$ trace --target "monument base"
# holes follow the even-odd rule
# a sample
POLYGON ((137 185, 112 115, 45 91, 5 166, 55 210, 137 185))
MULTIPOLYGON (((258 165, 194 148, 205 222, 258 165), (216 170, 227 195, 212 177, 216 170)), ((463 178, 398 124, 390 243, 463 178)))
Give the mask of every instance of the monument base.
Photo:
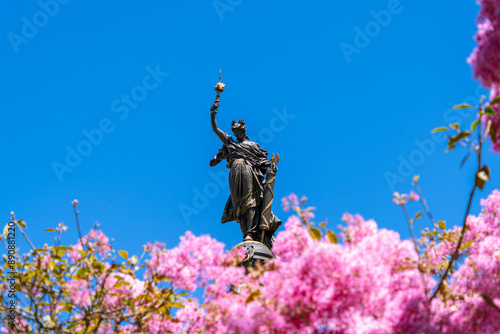
POLYGON ((232 251, 239 248, 245 249, 246 253, 246 258, 240 265, 247 267, 254 267, 258 263, 263 264, 268 260, 275 257, 271 250, 264 244, 260 242, 256 241, 245 241, 240 243, 233 247, 232 251))

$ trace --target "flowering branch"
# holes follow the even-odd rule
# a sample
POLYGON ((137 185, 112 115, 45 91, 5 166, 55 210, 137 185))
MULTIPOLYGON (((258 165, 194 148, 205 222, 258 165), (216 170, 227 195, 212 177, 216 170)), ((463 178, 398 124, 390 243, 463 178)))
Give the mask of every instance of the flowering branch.
MULTIPOLYGON (((458 124, 450 124, 450 127, 454 129, 457 133, 457 135, 452 137, 448 137, 449 141, 447 151, 454 149, 457 142, 466 141, 471 150, 477 153, 477 170, 475 174, 475 183, 470 193, 459 239, 448 263, 447 267, 430 299, 431 302, 441 289, 453 267, 454 262, 458 259, 465 233, 467 229, 467 221, 476 188, 483 189, 485 182, 489 180, 490 171, 487 165, 482 166, 482 150, 485 138, 482 134, 481 118, 486 115, 492 115, 494 112, 491 107, 483 108, 483 99, 482 97, 478 111, 478 119, 473 122, 471 126, 473 132, 477 127, 477 143, 472 142, 467 138, 472 134, 468 131, 461 131, 458 124)), ((470 105, 462 104, 461 105, 455 106, 454 109, 467 109, 472 108, 470 105)), ((491 126, 491 121, 487 120, 487 128, 491 126)), ((434 132, 439 131, 445 128, 441 128, 439 129, 435 129, 434 132)), ((468 156, 468 155, 464 159, 464 163, 468 156)))

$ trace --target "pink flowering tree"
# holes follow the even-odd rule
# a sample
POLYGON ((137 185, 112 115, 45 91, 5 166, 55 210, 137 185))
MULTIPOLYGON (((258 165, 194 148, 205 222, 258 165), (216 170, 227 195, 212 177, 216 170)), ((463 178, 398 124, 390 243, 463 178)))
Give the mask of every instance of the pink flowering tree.
MULTIPOLYGON (((35 248, 25 233, 26 223, 22 220, 17 220, 12 212, 12 221, 5 226, 3 241, 7 249, 12 249, 11 244, 7 238, 10 226, 15 226, 15 231, 22 234, 32 247, 32 251, 19 257, 4 254, 5 267, 0 268, 0 309, 2 317, 1 333, 162 333, 169 330, 162 326, 162 322, 169 320, 174 328, 180 320, 174 320, 170 310, 183 307, 189 300, 174 292, 168 281, 168 277, 160 275, 151 275, 146 279, 137 278, 137 272, 146 265, 141 264, 145 256, 149 257, 154 246, 145 245, 142 256, 129 256, 126 251, 115 252, 106 236, 96 226, 76 244, 72 246, 61 246, 61 235, 68 228, 61 222, 56 229, 49 229, 45 232, 57 234, 53 246, 45 245, 41 248, 35 248), (14 282, 15 293, 9 293, 9 289, 14 282)), ((77 219, 76 209, 77 201, 73 201, 77 219)))
MULTIPOLYGON (((481 201, 482 211, 478 216, 468 216, 466 232, 460 227, 446 228, 444 221, 437 221, 435 229, 423 231, 417 240, 402 240, 397 232, 379 228, 375 222, 356 215, 344 214, 339 243, 332 232, 328 233, 324 224, 317 226, 311 221, 313 208, 304 208, 305 198, 299 203, 294 193, 283 200, 285 210, 294 209, 298 214, 290 217, 285 225, 285 230, 279 233, 273 249, 278 258, 245 274, 242 268, 221 266, 214 258, 223 256, 223 245, 205 236, 195 237, 189 232, 182 238, 178 247, 168 250, 157 248, 149 264, 151 272, 160 268, 162 274, 171 277, 173 286, 189 291, 204 287, 204 301, 191 300, 187 322, 192 324, 191 333, 469 333, 479 331, 483 333, 498 333, 500 329, 500 287, 498 279, 500 272, 500 191, 495 190, 487 199, 481 201), (439 287, 460 239, 463 240, 458 252, 457 260, 439 287), (209 254, 206 262, 203 244, 218 252, 209 254), (320 230, 320 239, 313 229, 320 230), (183 270, 186 266, 194 271, 183 270)), ((395 202, 406 210, 417 203, 427 207, 422 195, 412 194, 395 194, 395 202)))

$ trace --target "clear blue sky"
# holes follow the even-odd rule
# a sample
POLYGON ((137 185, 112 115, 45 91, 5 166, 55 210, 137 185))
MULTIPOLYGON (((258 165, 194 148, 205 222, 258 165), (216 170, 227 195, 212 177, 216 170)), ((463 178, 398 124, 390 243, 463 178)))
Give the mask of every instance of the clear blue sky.
MULTIPOLYGON (((408 235, 402 212, 391 202, 392 190, 409 191, 412 175, 417 173, 434 215, 454 225, 461 222, 472 181, 474 162, 459 169, 464 150, 444 154, 445 143, 435 144, 429 130, 460 118, 469 125, 473 117, 450 112, 450 107, 467 99, 475 102, 482 93, 465 60, 474 46, 475 20, 478 8, 474 2, 404 0, 291 2, 235 0, 201 1, 61 1, 6 1, 0 14, 1 134, 0 221, 7 223, 11 210, 29 223, 29 234, 38 247, 53 237, 42 231, 63 221, 70 227, 64 242, 73 244, 78 240, 70 201, 79 199, 82 230, 86 233, 97 219, 107 236, 115 238, 114 247, 136 253, 146 241, 162 241, 173 247, 187 228, 197 234, 208 233, 232 247, 241 237, 237 223, 220 224, 221 213, 228 196, 224 163, 211 169, 208 162, 222 145, 210 128, 209 109, 215 97, 214 88, 220 67, 225 85, 217 120, 223 130, 230 131, 230 121, 242 118, 247 122, 249 136, 270 152, 279 152, 281 159, 275 190, 278 199, 291 192, 308 195, 310 204, 317 207, 318 221, 328 217, 331 225, 336 226, 344 212, 358 213, 376 220, 380 226, 398 230, 405 239, 408 235), (68 150, 82 153, 81 160, 74 156, 67 161, 68 150), (423 153, 416 141, 427 144, 423 153)), ((480 197, 499 187, 497 174, 500 169, 498 156, 488 152, 484 158, 493 169, 493 179, 480 197)), ((273 210, 284 220, 286 216, 277 205, 273 210)))

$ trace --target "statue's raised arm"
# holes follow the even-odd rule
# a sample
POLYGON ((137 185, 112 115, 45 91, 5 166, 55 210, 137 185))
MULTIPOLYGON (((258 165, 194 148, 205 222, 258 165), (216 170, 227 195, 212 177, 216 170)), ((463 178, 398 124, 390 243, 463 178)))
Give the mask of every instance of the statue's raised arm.
POLYGON ((219 97, 218 95, 216 100, 213 104, 210 111, 211 115, 211 121, 212 129, 222 142, 225 143, 227 138, 227 134, 225 132, 218 128, 216 118, 215 118, 219 104, 219 97))

